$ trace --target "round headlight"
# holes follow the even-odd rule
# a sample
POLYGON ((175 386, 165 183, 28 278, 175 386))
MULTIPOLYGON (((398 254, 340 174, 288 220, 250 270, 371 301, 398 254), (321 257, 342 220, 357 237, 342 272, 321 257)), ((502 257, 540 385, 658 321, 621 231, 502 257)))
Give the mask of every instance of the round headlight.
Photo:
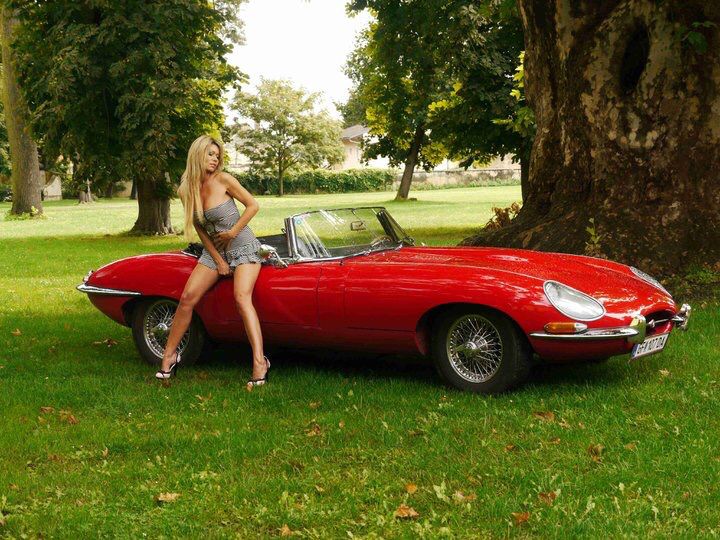
POLYGON ((547 281, 544 285, 544 289, 546 297, 555 308, 563 314, 573 319, 583 321, 590 321, 598 319, 605 314, 605 308, 600 302, 593 298, 564 284, 554 281, 547 281))
POLYGON ((630 269, 637 277, 661 290, 670 296, 670 294, 663 286, 660 282, 651 276, 644 272, 636 268, 631 266, 630 269))

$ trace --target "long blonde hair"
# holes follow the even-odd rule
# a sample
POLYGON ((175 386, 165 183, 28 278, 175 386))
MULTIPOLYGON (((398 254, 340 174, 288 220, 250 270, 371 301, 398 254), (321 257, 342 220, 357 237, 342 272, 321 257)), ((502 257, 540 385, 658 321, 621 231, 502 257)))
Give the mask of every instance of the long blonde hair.
POLYGON ((188 152, 186 168, 181 178, 181 183, 178 189, 178 194, 184 206, 185 221, 184 234, 187 239, 193 238, 194 222, 204 223, 204 213, 200 190, 204 173, 204 162, 210 145, 216 145, 219 149, 218 165, 216 172, 222 171, 224 160, 224 148, 222 142, 217 138, 207 135, 202 135, 193 141, 188 152))

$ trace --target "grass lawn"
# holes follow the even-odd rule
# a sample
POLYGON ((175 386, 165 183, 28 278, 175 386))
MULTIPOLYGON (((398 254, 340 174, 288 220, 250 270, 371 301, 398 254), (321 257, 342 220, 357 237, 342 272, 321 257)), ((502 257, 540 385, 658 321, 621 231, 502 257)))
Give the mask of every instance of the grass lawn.
MULTIPOLYGON (((172 249, 186 244, 180 237, 153 238, 124 236, 136 217, 135 202, 116 200, 81 206, 71 201, 46 204, 47 220, 0 222, 0 537, 266 537, 292 533, 297 537, 494 537, 498 536, 601 537, 619 536, 704 537, 720 535, 720 386, 718 305, 697 304, 688 334, 675 333, 663 353, 631 363, 623 356, 601 365, 540 367, 528 384, 513 393, 491 398, 462 393, 440 386, 429 363, 418 360, 285 351, 274 354, 271 384, 248 394, 243 385, 250 372, 248 351, 242 347, 221 347, 204 363, 182 370, 169 386, 160 385, 135 351, 130 331, 105 318, 74 288, 88 269, 127 255, 172 249), (403 520, 394 515, 403 503, 419 514, 403 520)), ((519 197, 519 186, 417 192, 418 202, 396 204, 389 193, 260 198, 261 212, 252 225, 258 235, 278 232, 283 216, 312 207, 384 204, 418 241, 430 244, 455 244, 489 219, 491 206, 507 206, 519 197)), ((172 223, 181 225, 181 207, 173 203, 172 223)), ((0 204, 3 216, 10 205, 0 204)))

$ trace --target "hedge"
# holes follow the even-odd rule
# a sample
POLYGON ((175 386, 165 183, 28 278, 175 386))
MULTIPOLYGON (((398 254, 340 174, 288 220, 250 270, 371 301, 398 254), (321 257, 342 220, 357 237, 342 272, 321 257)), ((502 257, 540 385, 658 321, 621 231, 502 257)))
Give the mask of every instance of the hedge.
MULTIPOLYGON (((395 171, 384 169, 354 169, 339 171, 333 171, 322 169, 318 169, 297 173, 292 173, 287 175, 284 180, 284 194, 337 193, 380 191, 390 189, 395 177, 395 171)), ((252 193, 258 195, 279 193, 279 182, 274 176, 246 172, 228 171, 247 189, 252 193)))

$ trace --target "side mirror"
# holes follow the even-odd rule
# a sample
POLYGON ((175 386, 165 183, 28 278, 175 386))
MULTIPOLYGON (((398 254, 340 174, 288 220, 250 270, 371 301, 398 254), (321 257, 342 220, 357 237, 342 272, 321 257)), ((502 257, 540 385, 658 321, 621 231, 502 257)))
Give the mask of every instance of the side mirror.
POLYGON ((274 266, 282 268, 287 268, 288 264, 280 258, 275 248, 266 244, 262 244, 257 252, 258 256, 267 262, 274 266))

